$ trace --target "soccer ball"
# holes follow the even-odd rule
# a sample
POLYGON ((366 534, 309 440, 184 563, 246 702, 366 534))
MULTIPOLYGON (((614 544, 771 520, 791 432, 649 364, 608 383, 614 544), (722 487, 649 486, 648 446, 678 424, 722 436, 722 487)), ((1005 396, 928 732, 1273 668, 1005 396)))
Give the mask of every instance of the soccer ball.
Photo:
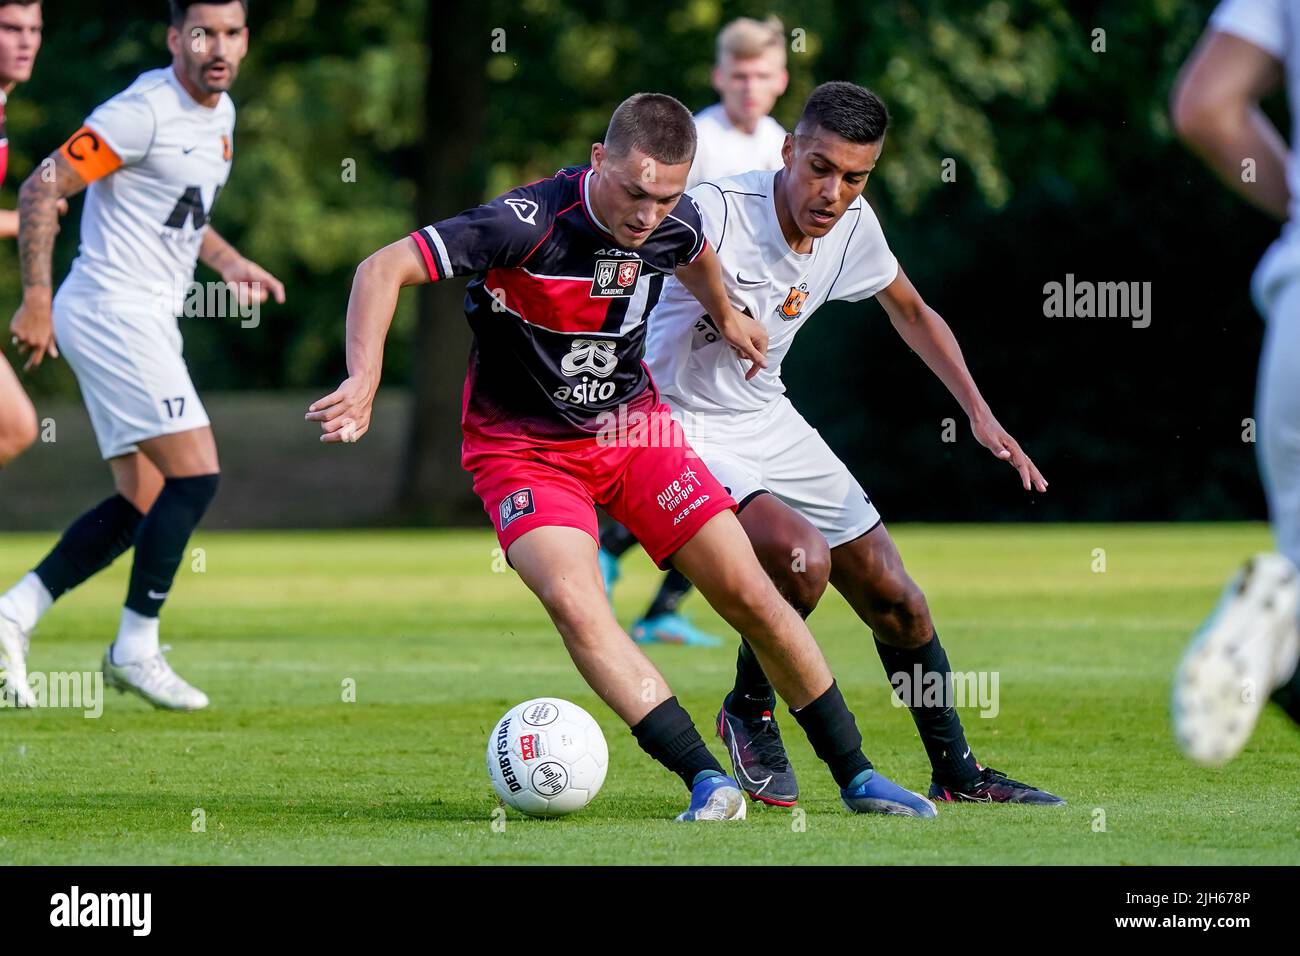
POLYGON ((487 741, 486 764, 496 794, 507 804, 534 817, 558 817, 582 809, 597 795, 604 781, 608 766, 607 745, 599 725, 584 709, 568 701, 554 698, 538 698, 516 705, 497 722, 487 741))

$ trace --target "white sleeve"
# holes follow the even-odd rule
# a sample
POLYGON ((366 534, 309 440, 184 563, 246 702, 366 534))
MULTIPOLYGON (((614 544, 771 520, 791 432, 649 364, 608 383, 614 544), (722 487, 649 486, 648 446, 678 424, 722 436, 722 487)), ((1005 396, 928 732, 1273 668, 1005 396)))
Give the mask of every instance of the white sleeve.
POLYGON ((1285 62, 1289 37, 1283 0, 1222 0, 1211 16, 1210 25, 1213 29, 1236 36, 1260 48, 1281 62, 1285 62))
MULTIPOLYGON (((860 199, 860 209, 836 276, 826 299, 841 301, 859 301, 873 296, 893 282, 898 273, 898 263, 889 247, 874 211, 864 199, 860 199)), ((842 225, 851 225, 847 220, 853 213, 847 213, 842 225)))
POLYGON ((151 106, 142 96, 127 94, 114 97, 97 107, 85 121, 85 125, 100 135, 126 166, 144 160, 154 140, 156 120, 151 106))

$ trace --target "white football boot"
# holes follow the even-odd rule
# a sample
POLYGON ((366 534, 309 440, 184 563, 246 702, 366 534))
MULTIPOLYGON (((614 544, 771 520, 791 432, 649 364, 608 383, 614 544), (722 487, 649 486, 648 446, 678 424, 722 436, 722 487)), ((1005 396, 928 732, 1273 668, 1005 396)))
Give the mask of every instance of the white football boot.
POLYGON ((106 684, 122 692, 131 691, 158 708, 183 711, 199 710, 208 706, 209 699, 202 691, 189 684, 174 671, 163 656, 163 652, 170 650, 170 646, 164 645, 157 654, 138 662, 119 665, 113 662, 111 645, 104 657, 102 668, 106 684))
POLYGON ((29 644, 29 635, 21 630, 18 624, 0 614, 0 690, 15 707, 37 707, 37 700, 28 683, 26 660, 29 644))
POLYGON ((1230 580, 1216 608, 1198 631, 1182 658, 1173 686, 1172 713, 1176 739, 1185 756, 1204 766, 1222 766, 1243 750, 1271 693, 1294 672, 1300 653, 1300 626, 1296 623, 1300 602, 1300 584, 1295 566, 1282 555, 1269 553, 1255 556, 1230 580))

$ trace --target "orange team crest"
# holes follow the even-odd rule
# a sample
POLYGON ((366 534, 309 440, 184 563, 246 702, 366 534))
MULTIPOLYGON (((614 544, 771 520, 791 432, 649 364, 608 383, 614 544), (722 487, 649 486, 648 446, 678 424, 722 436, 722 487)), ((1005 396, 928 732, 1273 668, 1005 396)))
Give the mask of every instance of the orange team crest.
POLYGON ((808 297, 808 291, 791 287, 788 295, 780 310, 787 320, 795 318, 799 315, 803 305, 808 297))
POLYGON ((228 135, 222 135, 223 157, 224 161, 229 162, 233 159, 233 151, 231 141, 228 135))

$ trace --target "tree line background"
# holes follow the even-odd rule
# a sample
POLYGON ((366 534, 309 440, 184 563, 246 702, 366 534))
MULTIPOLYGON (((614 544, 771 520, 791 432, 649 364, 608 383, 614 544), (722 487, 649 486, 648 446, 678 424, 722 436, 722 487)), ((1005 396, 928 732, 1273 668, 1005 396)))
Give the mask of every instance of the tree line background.
MULTIPOLYGON (((237 319, 183 319, 187 359, 204 398, 238 392, 240 442, 217 428, 225 453, 247 455, 259 502, 293 497, 295 460, 342 468, 371 504, 365 521, 481 522, 481 509, 459 467, 459 409, 469 334, 461 312, 461 282, 405 293, 386 358, 387 414, 365 442, 321 457, 310 429, 285 430, 275 395, 321 395, 343 377, 343 317, 353 268, 373 250, 414 228, 587 157, 616 103, 637 90, 668 91, 697 111, 716 100, 708 81, 717 29, 734 16, 780 14, 791 34, 790 88, 774 115, 789 128, 813 85, 846 78, 874 88, 890 106, 894 121, 868 195, 907 274, 953 327, 992 409, 1038 462, 1053 487, 1045 497, 1023 494, 1012 472, 976 445, 955 403, 894 334, 878 304, 829 305, 805 329, 783 373, 793 400, 853 468, 887 517, 896 520, 1151 520, 1261 517, 1264 511, 1247 430, 1262 326, 1248 299, 1248 275, 1277 228, 1231 198, 1172 137, 1166 107, 1175 72, 1207 22, 1211 0, 969 0, 726 2, 715 0, 520 0, 516 2, 251 0, 251 50, 232 93, 238 108, 233 176, 212 217, 216 229, 286 282, 289 304, 264 308, 260 327, 242 330, 237 319), (1070 275, 1093 282, 1151 282, 1152 325, 1140 330, 1121 319, 1045 318, 1044 285, 1070 275), (386 440, 382 468, 357 464, 386 440), (956 441, 944 441, 946 418, 957 418, 956 441)), ((12 208, 18 183, 99 104, 146 69, 167 64, 164 2, 47 3, 46 37, 33 80, 9 97, 10 172, 0 202, 12 208)), ((23 524, 18 491, 69 471, 67 454, 57 443, 36 450, 0 477, 0 523, 23 524)), ((77 393, 68 368, 56 361, 25 380, 40 409, 67 406, 77 393)), ((0 309, 6 323, 21 295, 14 244, 0 244, 0 309)), ((57 276, 75 255, 78 199, 56 247, 57 276)), ((268 506, 255 523, 300 522, 291 508, 268 506)), ((318 523, 363 520, 340 504, 318 523)))

